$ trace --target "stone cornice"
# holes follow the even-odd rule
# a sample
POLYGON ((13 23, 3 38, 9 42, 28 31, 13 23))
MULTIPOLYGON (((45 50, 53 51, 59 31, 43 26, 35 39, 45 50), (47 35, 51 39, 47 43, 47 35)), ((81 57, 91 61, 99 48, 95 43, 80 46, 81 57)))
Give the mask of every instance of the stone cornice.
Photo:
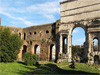
POLYGON ((62 11, 59 12, 64 12, 74 10, 83 8, 88 7, 95 6, 96 5, 100 5, 100 3, 94 3, 96 4, 86 5, 88 6, 83 6, 79 7, 66 10, 62 11))
POLYGON ((67 0, 59 3, 62 4, 74 1, 79 1, 77 0, 67 0))
MULTIPOLYGON (((95 18, 90 19, 92 18, 88 19, 87 19, 76 21, 65 22, 61 22, 60 25, 65 24, 74 24, 77 23, 75 24, 79 23, 83 23, 83 22, 87 24, 89 24, 89 22, 92 23, 93 25, 92 21, 93 23, 93 20, 97 20, 100 19, 100 17, 97 17, 95 18)), ((99 22, 99 24, 100 24, 100 23, 99 22)))
POLYGON ((93 12, 98 11, 100 11, 100 9, 95 9, 97 10, 86 11, 73 14, 61 16, 62 17, 67 17, 77 15, 85 13, 93 12))

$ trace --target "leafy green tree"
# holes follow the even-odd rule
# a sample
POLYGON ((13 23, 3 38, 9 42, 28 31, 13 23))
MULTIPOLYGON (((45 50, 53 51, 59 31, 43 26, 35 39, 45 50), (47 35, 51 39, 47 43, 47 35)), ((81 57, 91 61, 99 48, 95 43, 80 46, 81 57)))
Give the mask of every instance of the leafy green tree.
POLYGON ((81 57, 83 56, 81 54, 82 50, 81 48, 76 46, 72 46, 72 56, 73 58, 77 55, 81 57))
POLYGON ((19 37, 17 33, 11 34, 11 31, 7 28, 2 29, 4 28, 0 28, 0 61, 3 62, 12 62, 17 59, 17 56, 20 50, 21 46, 23 42, 20 37, 19 37))

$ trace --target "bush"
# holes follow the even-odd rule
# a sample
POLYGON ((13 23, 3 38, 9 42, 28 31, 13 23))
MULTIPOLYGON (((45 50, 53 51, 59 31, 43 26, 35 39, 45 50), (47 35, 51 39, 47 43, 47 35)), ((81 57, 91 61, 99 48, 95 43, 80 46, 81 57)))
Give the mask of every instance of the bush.
POLYGON ((31 52, 26 52, 28 53, 24 53, 23 58, 25 64, 29 66, 31 66, 35 64, 36 64, 37 60, 38 59, 36 54, 32 54, 31 52))
POLYGON ((20 37, 19 37, 17 33, 12 34, 10 30, 7 28, 0 28, 0 62, 12 62, 17 59, 18 54, 20 51, 21 46, 23 43, 23 42, 20 37))

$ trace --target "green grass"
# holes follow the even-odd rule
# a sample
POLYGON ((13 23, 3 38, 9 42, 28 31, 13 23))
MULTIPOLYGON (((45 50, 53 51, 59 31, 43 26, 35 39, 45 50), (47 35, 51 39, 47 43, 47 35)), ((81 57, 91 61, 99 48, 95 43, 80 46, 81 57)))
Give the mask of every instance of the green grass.
POLYGON ((23 74, 28 75, 28 74, 31 75, 30 71, 31 72, 32 71, 36 68, 38 67, 34 66, 28 66, 24 65, 21 63, 13 62, 15 63, 0 63, 0 75, 25 75, 23 74))
POLYGON ((73 69, 69 67, 71 63, 64 62, 62 63, 57 64, 52 62, 44 62, 42 61, 38 63, 40 63, 40 64, 36 66, 27 66, 22 63, 12 62, 14 63, 0 63, 0 75, 34 75, 49 74, 47 75, 55 74, 59 75, 60 74, 90 74, 91 75, 91 74, 95 75, 99 75, 100 73, 100 71, 96 69, 100 68, 100 65, 91 65, 83 63, 75 63, 75 67, 77 68, 73 69))

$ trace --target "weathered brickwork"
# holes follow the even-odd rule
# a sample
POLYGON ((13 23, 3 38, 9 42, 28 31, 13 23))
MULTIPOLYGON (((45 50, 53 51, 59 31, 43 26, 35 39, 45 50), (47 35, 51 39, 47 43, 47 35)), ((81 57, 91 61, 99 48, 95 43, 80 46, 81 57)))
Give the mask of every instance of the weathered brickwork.
POLYGON ((59 29, 56 29, 58 25, 58 23, 61 21, 58 20, 57 22, 48 24, 42 25, 33 26, 24 28, 16 27, 2 26, 4 28, 9 28, 10 29, 12 33, 18 33, 18 34, 21 38, 22 39, 24 40, 24 44, 22 46, 20 50, 20 53, 18 55, 18 60, 22 60, 22 55, 25 49, 25 52, 30 52, 31 51, 34 55, 35 51, 34 53, 35 49, 35 47, 37 44, 40 48, 40 60, 44 60, 49 61, 50 57, 50 46, 52 45, 56 45, 56 34, 58 30, 59 29))
MULTIPOLYGON (((33 26, 24 28, 14 27, 9 27, 13 34, 14 33, 18 33, 24 41, 24 43, 20 50, 20 52, 18 56, 18 59, 21 60, 22 58, 22 54, 25 52, 30 52, 30 50, 33 54, 36 53, 35 49, 36 49, 38 45, 40 48, 40 60, 45 60, 49 61, 51 57, 50 56, 51 52, 51 48, 54 44, 56 47, 56 54, 55 54, 57 62, 61 62, 65 61, 70 62, 72 61, 72 32, 74 28, 79 27, 83 28, 85 32, 85 37, 83 59, 84 60, 89 63, 94 63, 95 61, 96 56, 99 64, 100 62, 100 0, 68 0, 60 3, 61 5, 61 16, 60 20, 58 20, 54 23, 42 25, 37 26, 33 26), (93 46, 93 40, 96 38, 98 41, 98 51, 94 51, 93 46), (63 53, 64 48, 63 41, 64 38, 67 38, 67 53, 63 53)), ((3 26, 1 27, 5 27, 7 26, 3 26)))

